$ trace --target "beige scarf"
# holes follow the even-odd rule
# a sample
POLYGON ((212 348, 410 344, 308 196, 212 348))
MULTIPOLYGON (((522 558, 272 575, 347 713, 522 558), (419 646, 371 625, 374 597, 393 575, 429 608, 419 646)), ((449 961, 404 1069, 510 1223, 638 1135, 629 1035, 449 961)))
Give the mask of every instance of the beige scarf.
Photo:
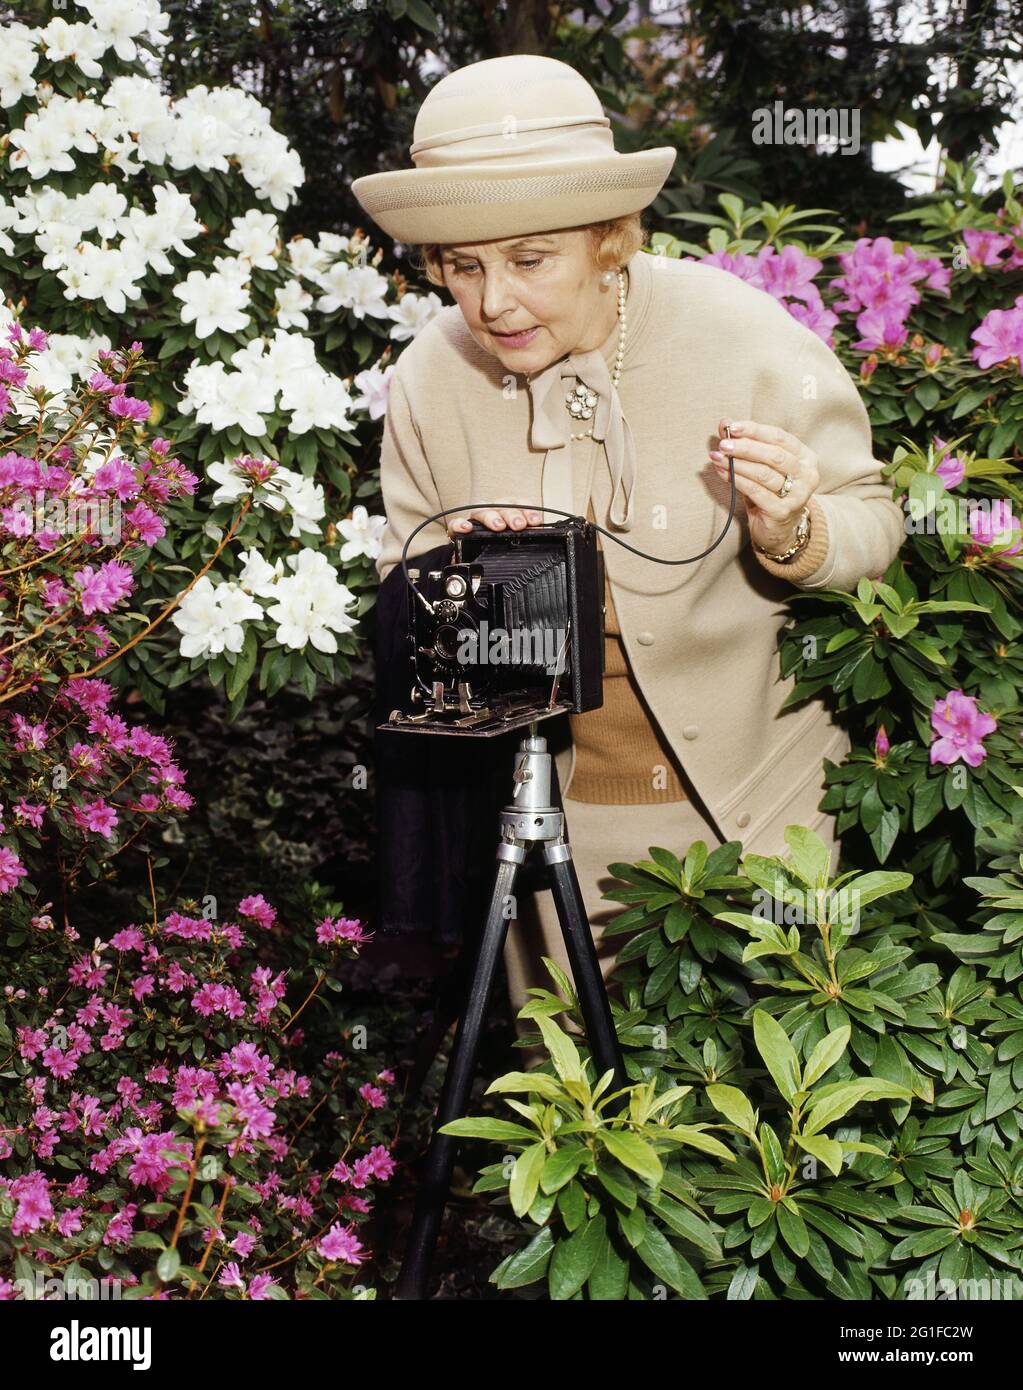
POLYGON ((623 413, 618 391, 613 387, 607 362, 599 349, 570 355, 558 361, 527 381, 532 401, 531 447, 539 451, 570 447, 573 428, 588 427, 591 421, 577 421, 569 414, 565 401, 566 394, 582 382, 598 396, 592 422, 594 440, 603 444, 612 485, 609 519, 616 528, 626 531, 631 530, 636 476, 636 450, 630 426, 623 413), (619 490, 624 492, 624 508, 617 507, 619 490))

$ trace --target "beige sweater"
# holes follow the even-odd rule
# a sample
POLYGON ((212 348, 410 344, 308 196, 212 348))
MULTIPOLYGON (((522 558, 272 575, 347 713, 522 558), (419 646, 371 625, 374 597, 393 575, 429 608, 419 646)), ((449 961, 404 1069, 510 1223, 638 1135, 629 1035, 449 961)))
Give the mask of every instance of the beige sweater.
MULTIPOLYGON (((873 456, 868 418, 854 383, 831 350, 768 295, 716 267, 638 254, 629 262, 628 338, 618 393, 635 438, 638 470, 633 525, 622 539, 655 557, 681 558, 705 549, 719 534, 727 514, 728 486, 708 461, 720 418, 750 419, 787 428, 817 452, 822 480, 813 500, 811 544, 795 564, 778 566, 751 546, 743 497, 724 541, 695 565, 655 565, 602 537, 608 586, 636 691, 692 787, 725 836, 751 835, 785 808, 796 819, 814 819, 809 800, 822 755, 841 758, 849 743, 820 700, 781 710, 794 679, 779 676, 776 634, 788 616, 783 600, 790 587, 854 589, 859 577, 881 575, 904 540, 903 518, 873 456)), ((377 567, 382 579, 399 560, 404 540, 420 521, 441 508, 495 503, 556 506, 609 524, 610 480, 602 446, 589 439, 544 452, 530 448, 531 402, 525 378, 512 374, 474 341, 456 305, 437 315, 400 356, 392 378, 381 456, 381 483, 388 522, 377 567)), ((604 772, 653 784, 662 749, 645 745, 604 762, 604 772)), ((544 723, 564 792, 571 788, 577 756, 566 717, 544 723)), ((417 532, 409 558, 448 540, 447 517, 417 532)), ((615 329, 601 349, 610 367, 618 341, 615 329)))

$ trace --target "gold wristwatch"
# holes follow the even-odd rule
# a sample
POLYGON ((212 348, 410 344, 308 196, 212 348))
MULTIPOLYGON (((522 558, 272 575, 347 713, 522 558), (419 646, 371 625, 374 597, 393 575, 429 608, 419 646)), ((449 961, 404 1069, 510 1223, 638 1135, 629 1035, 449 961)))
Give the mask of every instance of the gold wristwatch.
POLYGON ((769 559, 777 563, 789 563, 804 550, 810 539, 810 511, 808 506, 804 506, 797 527, 795 542, 789 549, 780 554, 773 554, 758 544, 754 543, 758 551, 769 559))

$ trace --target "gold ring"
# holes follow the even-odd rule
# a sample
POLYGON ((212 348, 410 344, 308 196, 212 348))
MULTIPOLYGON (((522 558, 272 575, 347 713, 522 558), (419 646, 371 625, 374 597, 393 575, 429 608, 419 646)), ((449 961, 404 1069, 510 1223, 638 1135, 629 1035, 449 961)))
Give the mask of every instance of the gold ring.
POLYGON ((778 494, 779 497, 786 497, 791 490, 794 480, 791 474, 786 473, 784 480, 778 494))

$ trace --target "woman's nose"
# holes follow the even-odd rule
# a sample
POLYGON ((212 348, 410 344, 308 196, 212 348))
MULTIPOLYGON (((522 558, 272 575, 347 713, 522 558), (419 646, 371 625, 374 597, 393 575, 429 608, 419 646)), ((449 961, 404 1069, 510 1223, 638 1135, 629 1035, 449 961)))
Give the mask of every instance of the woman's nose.
POLYGON ((481 307, 483 317, 491 324, 514 311, 516 301, 507 280, 500 274, 491 272, 485 276, 481 307))

